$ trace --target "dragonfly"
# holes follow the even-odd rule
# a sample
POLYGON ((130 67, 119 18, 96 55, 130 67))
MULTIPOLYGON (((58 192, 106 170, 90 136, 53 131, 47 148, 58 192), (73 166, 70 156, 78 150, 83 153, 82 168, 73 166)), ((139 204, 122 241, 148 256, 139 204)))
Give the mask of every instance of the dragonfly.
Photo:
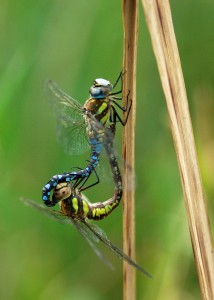
MULTIPOLYGON (((23 199, 24 203, 34 208, 56 221, 61 223, 72 224, 88 243, 100 259, 107 265, 112 268, 111 264, 97 247, 96 242, 100 241, 109 249, 121 259, 123 259, 131 265, 150 278, 152 278, 150 274, 110 241, 104 231, 98 226, 89 221, 98 221, 110 215, 115 208, 119 205, 122 197, 122 179, 116 156, 115 156, 113 148, 113 140, 110 136, 104 143, 106 152, 107 152, 110 165, 114 181, 114 193, 112 197, 106 201, 91 203, 82 192, 91 187, 91 185, 87 186, 83 185, 80 180, 68 182, 65 181, 57 184, 52 195, 52 201, 56 203, 60 203, 60 212, 49 207, 41 205, 34 201, 27 199, 23 199)), ((110 130, 114 135, 115 129, 115 123, 111 125, 110 130)), ((99 178, 95 169, 94 173, 97 177, 97 181, 92 185, 99 183, 99 178)))
POLYGON ((129 102, 129 92, 126 98, 126 103, 124 108, 117 101, 123 98, 116 96, 122 93, 122 79, 123 73, 121 73, 113 86, 108 80, 100 78, 94 80, 94 82, 89 91, 90 97, 83 106, 77 101, 61 90, 54 82, 49 80, 46 85, 47 94, 58 117, 58 140, 68 154, 79 154, 85 152, 90 146, 91 150, 91 155, 90 160, 85 169, 82 169, 76 172, 66 172, 63 174, 55 175, 47 182, 42 191, 42 199, 47 206, 53 206, 57 203, 50 199, 51 191, 55 188, 58 183, 66 181, 69 182, 78 179, 82 180, 89 177, 97 165, 99 161, 100 154, 103 147, 106 131, 105 127, 108 120, 112 125, 119 121, 124 127, 127 121, 132 104, 132 101, 129 102), (117 107, 124 112, 128 112, 125 120, 122 120, 115 107, 117 107), (119 91, 113 92, 119 81, 121 79, 121 87, 119 91))
MULTIPOLYGON (((83 187, 79 189, 77 185, 72 182, 61 182, 56 186, 52 195, 55 202, 60 202, 60 211, 58 211, 28 199, 23 199, 24 203, 36 209, 54 220, 59 222, 73 225, 86 240, 100 259, 107 265, 112 268, 111 264, 97 247, 95 243, 100 241, 109 249, 120 258, 124 260, 148 277, 151 278, 153 277, 142 267, 134 261, 119 248, 112 243, 101 228, 94 224, 90 223, 90 220, 98 221, 109 215, 119 204, 122 194, 122 186, 120 180, 120 174, 119 169, 115 170, 114 180, 117 180, 113 197, 103 202, 99 202, 91 203, 82 193, 83 187)), ((117 167, 117 163, 114 156, 112 166, 117 167)))

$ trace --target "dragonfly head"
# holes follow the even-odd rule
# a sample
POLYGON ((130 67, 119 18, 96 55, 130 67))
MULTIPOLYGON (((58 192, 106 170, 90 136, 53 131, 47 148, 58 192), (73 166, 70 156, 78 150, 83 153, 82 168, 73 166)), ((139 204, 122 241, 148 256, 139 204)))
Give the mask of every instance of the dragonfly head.
POLYGON ((61 183, 57 185, 54 191, 52 196, 52 200, 54 200, 56 202, 62 201, 69 198, 70 197, 72 192, 71 188, 67 182, 65 183, 66 182, 62 183, 61 183))
POLYGON ((113 87, 111 83, 107 80, 100 78, 96 79, 95 79, 93 84, 90 89, 89 92, 91 96, 91 97, 99 99, 108 97, 110 92, 112 91, 113 87))

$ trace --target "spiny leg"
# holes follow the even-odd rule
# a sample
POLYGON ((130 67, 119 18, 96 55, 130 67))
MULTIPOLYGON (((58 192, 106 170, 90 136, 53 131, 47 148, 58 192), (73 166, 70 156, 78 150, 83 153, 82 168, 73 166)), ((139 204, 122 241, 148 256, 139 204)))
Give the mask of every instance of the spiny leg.
POLYGON ((122 119, 118 113, 113 105, 112 106, 112 114, 110 116, 110 121, 114 123, 116 123, 118 121, 124 126, 126 125, 129 115, 132 105, 132 100, 130 100, 130 104, 128 108, 129 98, 128 100, 130 92, 131 91, 129 91, 126 98, 126 105, 127 106, 123 107, 116 102, 117 101, 112 100, 113 103, 120 109, 124 112, 127 112, 126 118, 127 119, 123 120, 122 119))
POLYGON ((124 71, 121 71, 116 81, 113 85, 113 89, 116 87, 120 79, 122 80, 123 72, 124 71))
POLYGON ((112 93, 109 95, 116 95, 121 93, 123 89, 123 79, 122 79, 124 74, 126 73, 122 71, 121 71, 118 78, 117 79, 113 86, 113 91, 114 89, 117 85, 120 79, 121 79, 121 87, 119 91, 117 92, 112 93))
POLYGON ((96 171, 96 169, 93 169, 94 172, 96 176, 97 180, 97 181, 86 187, 82 188, 87 181, 89 177, 85 178, 85 180, 82 184, 82 185, 78 187, 79 191, 81 191, 81 192, 98 184, 99 182, 99 177, 96 171))

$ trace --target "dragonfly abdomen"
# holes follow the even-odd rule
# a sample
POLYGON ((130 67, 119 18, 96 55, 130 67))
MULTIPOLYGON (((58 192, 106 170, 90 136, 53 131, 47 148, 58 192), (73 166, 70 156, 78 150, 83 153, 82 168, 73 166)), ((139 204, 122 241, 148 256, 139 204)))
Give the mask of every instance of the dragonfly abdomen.
POLYGON ((115 192, 112 198, 103 202, 90 203, 87 197, 78 192, 78 189, 72 191, 69 183, 65 183, 58 184, 55 189, 52 198, 52 200, 56 202, 61 201, 61 207, 62 213, 70 217, 75 218, 81 218, 85 219, 86 218, 96 220, 100 220, 107 216, 119 205, 122 194, 122 190, 115 192))
POLYGON ((89 164, 83 169, 79 171, 75 172, 67 172, 62 175, 57 175, 53 176, 49 182, 45 185, 42 191, 42 198, 44 202, 47 206, 53 206, 58 202, 53 200, 50 200, 50 194, 51 190, 55 188, 59 183, 66 182, 70 182, 77 179, 82 178, 89 177, 98 164, 99 162, 99 158, 101 151, 103 147, 104 139, 104 134, 105 136, 104 130, 99 130, 99 131, 96 135, 91 131, 89 134, 89 142, 91 146, 91 156, 89 164))
POLYGON ((90 205, 91 211, 90 215, 89 213, 88 215, 88 219, 99 220, 100 220, 107 216, 119 205, 121 196, 115 199, 113 196, 113 198, 101 203, 97 203, 93 204, 90 205))

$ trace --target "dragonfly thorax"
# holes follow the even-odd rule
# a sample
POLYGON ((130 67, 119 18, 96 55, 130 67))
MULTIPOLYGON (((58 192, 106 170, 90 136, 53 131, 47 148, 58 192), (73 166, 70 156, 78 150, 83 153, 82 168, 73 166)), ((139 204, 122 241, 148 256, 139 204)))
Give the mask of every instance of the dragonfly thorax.
POLYGON ((104 98, 108 97, 110 92, 112 91, 113 87, 111 83, 107 80, 100 78, 96 79, 95 78, 94 82, 89 91, 91 96, 91 97, 96 98, 104 98))

